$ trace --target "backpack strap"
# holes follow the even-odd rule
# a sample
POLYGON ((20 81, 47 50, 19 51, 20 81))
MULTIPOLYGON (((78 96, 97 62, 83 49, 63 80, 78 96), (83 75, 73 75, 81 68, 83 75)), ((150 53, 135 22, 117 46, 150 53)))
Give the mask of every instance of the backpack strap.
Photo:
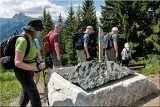
POLYGON ((25 38, 27 42, 27 46, 24 57, 26 57, 28 54, 30 49, 30 45, 29 38, 25 35, 22 36, 25 38))
POLYGON ((113 34, 114 33, 109 33, 107 39, 111 40, 111 38, 113 34))

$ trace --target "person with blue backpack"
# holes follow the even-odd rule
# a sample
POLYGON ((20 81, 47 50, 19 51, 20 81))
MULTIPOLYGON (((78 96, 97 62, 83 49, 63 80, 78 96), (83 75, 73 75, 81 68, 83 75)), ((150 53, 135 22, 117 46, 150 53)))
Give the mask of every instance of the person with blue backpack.
MULTIPOLYGON (((78 49, 76 49, 77 56, 79 61, 79 65, 80 64, 87 61, 86 60, 86 59, 91 57, 90 56, 88 49, 89 36, 93 31, 93 27, 91 26, 87 26, 86 30, 82 36, 82 41, 82 47, 78 49)), ((76 41, 78 42, 77 43, 77 45, 81 45, 79 44, 78 43, 81 43, 81 42, 76 41)), ((79 40, 80 41, 81 37, 79 40)))
POLYGON ((22 107, 26 107, 30 99, 31 105, 31 106, 36 107, 40 107, 42 106, 39 93, 36 85, 33 78, 34 74, 34 72, 40 72, 40 71, 45 69, 45 63, 43 62, 39 62, 41 63, 37 64, 35 59, 37 55, 37 50, 36 46, 34 42, 34 40, 36 37, 36 36, 40 34, 40 30, 41 32, 44 28, 41 20, 36 18, 31 18, 26 25, 26 26, 23 27, 24 35, 26 35, 29 40, 29 44, 30 46, 28 54, 24 57, 25 52, 27 48, 27 44, 28 45, 26 40, 24 37, 20 37, 16 40, 15 47, 15 54, 14 63, 16 67, 14 69, 17 80, 19 81, 22 86, 22 93, 21 91, 19 106, 22 107))

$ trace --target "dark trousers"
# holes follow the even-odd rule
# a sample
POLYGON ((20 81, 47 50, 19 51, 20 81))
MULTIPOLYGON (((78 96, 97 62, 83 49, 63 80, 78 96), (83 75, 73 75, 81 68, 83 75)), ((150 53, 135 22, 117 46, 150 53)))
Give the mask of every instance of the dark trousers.
POLYGON ((122 60, 122 65, 124 66, 128 66, 129 62, 129 60, 122 60))
POLYGON ((22 90, 20 98, 20 102, 19 103, 20 107, 24 107, 27 106, 27 105, 29 101, 30 100, 32 107, 41 107, 41 102, 38 90, 36 85, 33 79, 33 74, 34 72, 29 71, 16 68, 14 71, 15 71, 15 74, 17 79, 20 83, 22 86, 22 90))

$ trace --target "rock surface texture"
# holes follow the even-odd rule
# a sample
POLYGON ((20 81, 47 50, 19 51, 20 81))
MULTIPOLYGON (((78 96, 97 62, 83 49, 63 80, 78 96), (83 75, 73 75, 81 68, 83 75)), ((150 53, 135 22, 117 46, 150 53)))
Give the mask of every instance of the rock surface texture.
POLYGON ((120 66, 112 62, 102 63, 92 61, 90 62, 86 62, 81 65, 73 67, 66 67, 68 68, 50 70, 49 74, 48 89, 48 94, 50 106, 127 106, 152 93, 157 92, 159 91, 157 87, 149 80, 144 75, 136 73, 125 67, 120 66), (128 75, 128 74, 132 74, 133 75, 128 75), (115 80, 116 81, 111 81, 111 80, 115 80))
POLYGON ((91 61, 89 62, 85 62, 80 65, 73 67, 69 67, 61 69, 57 69, 57 73, 59 74, 66 79, 73 83, 77 84, 85 90, 91 89, 95 87, 97 87, 107 82, 112 80, 116 80, 133 73, 134 72, 126 67, 122 66, 121 66, 111 61, 100 63, 102 62, 91 61))

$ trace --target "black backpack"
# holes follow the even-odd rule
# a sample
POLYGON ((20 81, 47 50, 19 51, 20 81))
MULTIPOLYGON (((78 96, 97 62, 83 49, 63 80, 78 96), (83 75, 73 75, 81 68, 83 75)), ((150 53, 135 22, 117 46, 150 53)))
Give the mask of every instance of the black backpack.
POLYGON ((104 48, 107 50, 111 49, 112 47, 113 49, 113 44, 112 35, 114 34, 108 33, 110 34, 106 35, 106 37, 104 41, 104 48))
POLYGON ((73 44, 73 48, 77 50, 85 49, 84 48, 84 44, 83 35, 86 33, 74 33, 72 37, 73 44))
POLYGON ((29 52, 30 46, 29 40, 27 36, 25 35, 16 35, 12 36, 5 40, 1 42, 0 43, 1 54, 0 57, 0 64, 3 69, 8 70, 16 68, 14 63, 15 51, 15 44, 18 37, 24 37, 26 39, 27 43, 27 48, 25 54, 24 58, 25 57, 26 57, 29 52))

